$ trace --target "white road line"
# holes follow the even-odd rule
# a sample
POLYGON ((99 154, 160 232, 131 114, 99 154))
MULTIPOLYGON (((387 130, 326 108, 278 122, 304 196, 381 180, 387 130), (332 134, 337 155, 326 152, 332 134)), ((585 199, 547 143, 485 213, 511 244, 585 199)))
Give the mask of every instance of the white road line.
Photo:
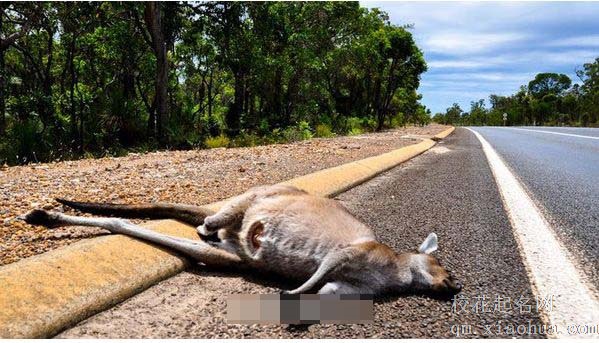
POLYGON ((599 322, 599 303, 590 287, 586 286, 577 270, 576 265, 569 259, 567 251, 560 243, 540 211, 519 182, 489 143, 476 131, 468 129, 474 133, 481 143, 497 184, 517 239, 521 254, 529 271, 534 293, 543 300, 554 295, 552 311, 544 311, 546 324, 557 326, 560 332, 556 337, 599 337, 596 329, 599 322), (570 334, 567 329, 573 329, 572 325, 592 325, 595 331, 590 334, 570 334))
POLYGON ((599 137, 581 135, 564 133, 555 132, 542 130, 538 130, 519 128, 511 128, 509 129, 528 131, 535 132, 552 134, 559 135, 570 136, 574 137, 592 139, 599 140, 599 137))

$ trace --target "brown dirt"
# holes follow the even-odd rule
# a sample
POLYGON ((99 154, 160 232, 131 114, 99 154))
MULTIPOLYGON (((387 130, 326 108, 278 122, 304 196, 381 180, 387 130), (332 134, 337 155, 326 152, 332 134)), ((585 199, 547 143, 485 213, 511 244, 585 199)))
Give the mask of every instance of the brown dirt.
POLYGON ((405 135, 435 135, 448 127, 439 125, 431 125, 423 128, 411 127, 373 134, 325 139, 316 139, 288 144, 282 144, 244 148, 180 151, 166 151, 143 154, 130 154, 124 157, 114 158, 89 159, 4 168, 0 168, 0 265, 8 264, 24 258, 58 248, 82 239, 104 234, 100 229, 84 229, 73 227, 57 229, 50 232, 41 227, 31 227, 14 218, 35 208, 41 208, 62 211, 62 206, 52 199, 56 197, 88 201, 135 203, 165 201, 200 205, 224 199, 242 192, 255 185, 275 183, 348 162, 376 155, 417 142, 415 138, 406 138, 405 135))

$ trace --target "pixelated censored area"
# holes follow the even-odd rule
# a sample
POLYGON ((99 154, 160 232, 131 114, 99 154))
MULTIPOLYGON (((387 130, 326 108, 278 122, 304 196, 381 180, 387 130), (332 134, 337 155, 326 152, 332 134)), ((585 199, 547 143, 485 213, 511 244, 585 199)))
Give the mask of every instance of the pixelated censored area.
POLYGON ((369 295, 329 295, 307 294, 294 295, 278 294, 234 294, 227 297, 227 323, 232 324, 340 324, 360 323, 365 324, 373 323, 374 318, 373 309, 373 297, 369 295))

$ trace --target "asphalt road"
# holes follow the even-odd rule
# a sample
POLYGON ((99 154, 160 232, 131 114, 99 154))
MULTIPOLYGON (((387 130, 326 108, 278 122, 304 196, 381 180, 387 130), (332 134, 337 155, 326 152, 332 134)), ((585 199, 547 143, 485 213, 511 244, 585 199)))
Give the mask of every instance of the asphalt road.
POLYGON ((480 133, 495 149, 526 188, 529 194, 537 203, 559 238, 578 261, 581 271, 598 290, 599 287, 599 129, 589 128, 548 128, 544 127, 502 128, 479 128, 472 128, 480 133))
POLYGON ((296 286, 266 276, 214 270, 198 267, 163 282, 111 309, 92 317, 58 336, 62 338, 258 338, 265 337, 276 338, 375 337, 394 338, 417 337, 533 337, 543 336, 529 329, 514 333, 516 327, 538 327, 541 323, 528 277, 492 174, 479 142, 469 130, 458 129, 455 133, 426 153, 338 197, 351 211, 373 227, 380 240, 399 251, 414 251, 430 232, 438 233, 440 250, 435 253, 441 261, 464 285, 460 304, 414 295, 388 297, 375 300, 375 324, 315 325, 300 329, 279 325, 226 325, 226 295, 234 293, 273 293, 296 286))

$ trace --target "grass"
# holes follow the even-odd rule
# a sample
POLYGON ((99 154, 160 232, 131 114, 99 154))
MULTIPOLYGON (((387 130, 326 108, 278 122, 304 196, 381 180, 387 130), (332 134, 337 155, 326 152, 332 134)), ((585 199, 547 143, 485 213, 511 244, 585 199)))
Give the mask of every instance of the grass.
POLYGON ((222 134, 221 135, 214 137, 209 137, 205 139, 204 143, 206 147, 211 149, 214 148, 228 147, 230 143, 230 140, 226 135, 222 134))

